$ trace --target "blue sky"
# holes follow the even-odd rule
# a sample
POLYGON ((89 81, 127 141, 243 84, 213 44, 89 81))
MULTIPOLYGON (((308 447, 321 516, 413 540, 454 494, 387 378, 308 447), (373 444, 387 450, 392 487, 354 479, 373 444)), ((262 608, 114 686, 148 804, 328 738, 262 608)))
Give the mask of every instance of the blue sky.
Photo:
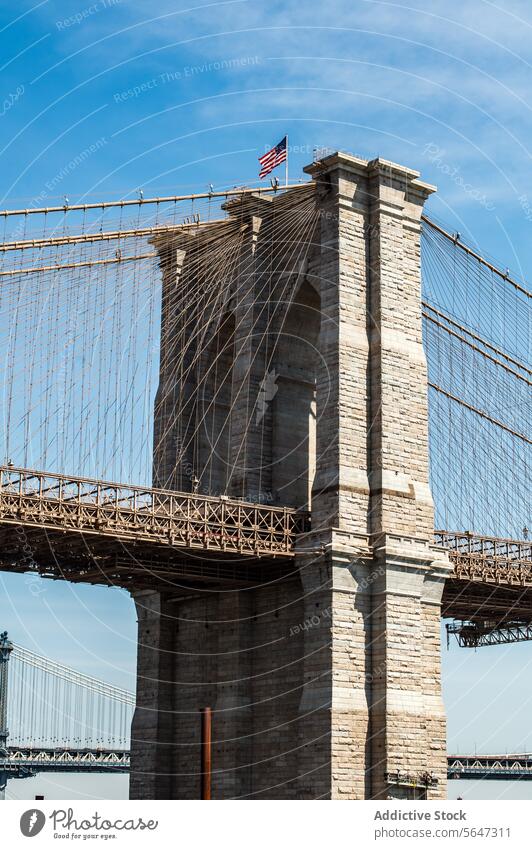
POLYGON ((295 177, 311 158, 314 145, 343 148, 368 157, 379 155, 415 166, 441 189, 431 206, 447 218, 461 217, 463 228, 513 268, 528 267, 530 222, 518 198, 532 195, 528 133, 530 111, 528 46, 532 25, 526 2, 498 4, 476 0, 449 10, 447 3, 414 1, 408 4, 363 0, 327 3, 269 3, 267 7, 244 0, 199 4, 161 1, 155 8, 139 2, 46 2, 22 5, 19 19, 14 19, 11 4, 3 4, 3 97, 25 90, 2 117, 1 162, 8 179, 1 181, 4 204, 31 200, 86 147, 101 140, 100 148, 84 165, 54 185, 57 197, 122 196, 141 186, 151 191, 255 180, 257 155, 288 131, 292 146, 291 171, 295 177), (460 176, 470 188, 464 191, 460 176))
MULTIPOLYGON (((428 209, 525 278, 532 276, 531 74, 532 11, 528 2, 473 0, 467 3, 413 0, 407 3, 358 0, 259 3, 248 0, 208 3, 161 0, 157 4, 106 0, 45 0, 35 3, 0 3, 0 208, 47 204, 67 196, 71 200, 134 196, 140 186, 146 195, 256 182, 258 154, 289 133, 291 178, 298 179, 315 146, 339 148, 370 158, 378 155, 416 168, 440 189, 428 209), (77 168, 71 163, 92 145, 96 150, 77 168)), ((127 593, 50 583, 30 586, 26 578, 0 574, 1 622, 21 644, 124 686, 132 686, 135 657, 135 615, 127 593)), ((486 649, 475 654, 455 649, 443 656, 451 748, 519 748, 525 744, 532 694, 531 676, 524 674, 532 659, 530 646, 486 649)))

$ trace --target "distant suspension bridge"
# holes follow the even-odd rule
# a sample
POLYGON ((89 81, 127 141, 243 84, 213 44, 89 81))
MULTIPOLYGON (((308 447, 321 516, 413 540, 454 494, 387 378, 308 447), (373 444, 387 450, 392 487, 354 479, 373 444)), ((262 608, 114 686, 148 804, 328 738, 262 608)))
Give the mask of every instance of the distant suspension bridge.
POLYGON ((39 772, 125 772, 129 770, 130 727, 135 705, 134 694, 61 665, 12 643, 4 631, 0 636, 0 793, 4 794, 8 779, 30 777, 39 772))

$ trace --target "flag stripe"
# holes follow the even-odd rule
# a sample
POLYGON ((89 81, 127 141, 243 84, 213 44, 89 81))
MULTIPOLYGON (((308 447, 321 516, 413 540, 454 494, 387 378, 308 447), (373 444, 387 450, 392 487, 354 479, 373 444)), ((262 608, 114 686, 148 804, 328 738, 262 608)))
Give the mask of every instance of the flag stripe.
POLYGON ((259 175, 260 180, 269 173, 276 167, 287 159, 287 137, 285 136, 276 146, 258 158, 261 168, 259 175))

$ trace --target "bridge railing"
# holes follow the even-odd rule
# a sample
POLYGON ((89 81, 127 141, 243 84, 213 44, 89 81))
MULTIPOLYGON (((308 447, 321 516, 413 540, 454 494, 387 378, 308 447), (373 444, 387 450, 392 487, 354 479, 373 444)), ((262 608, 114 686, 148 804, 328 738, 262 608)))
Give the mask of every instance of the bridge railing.
POLYGON ((65 528, 81 531, 95 531, 121 538, 163 542, 188 548, 199 548, 250 554, 277 555, 292 555, 296 535, 305 529, 306 517, 292 508, 253 504, 224 496, 210 496, 144 487, 6 466, 0 466, 0 522, 45 528, 65 528))
POLYGON ((477 580, 487 582, 500 582, 523 585, 532 583, 532 541, 504 539, 463 532, 435 531, 435 542, 447 549, 451 560, 455 568, 455 577, 468 580, 477 580))
MULTIPOLYGON (((308 515, 292 508, 250 503, 225 496, 212 496, 132 485, 8 466, 0 466, 0 524, 24 525, 30 527, 95 532, 123 539, 157 542, 193 549, 197 548, 266 556, 293 556, 297 535, 309 529, 308 515)), ((505 539, 471 533, 436 530, 435 542, 447 550, 455 568, 455 577, 460 579, 532 585, 532 541, 505 539)))

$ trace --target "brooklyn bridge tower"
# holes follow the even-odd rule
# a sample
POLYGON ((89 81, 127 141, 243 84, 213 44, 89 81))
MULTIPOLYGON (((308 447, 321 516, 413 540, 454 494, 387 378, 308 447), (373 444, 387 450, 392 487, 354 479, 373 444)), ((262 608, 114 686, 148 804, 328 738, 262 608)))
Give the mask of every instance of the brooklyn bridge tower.
POLYGON ((434 547, 433 505, 428 480, 427 378, 421 326, 420 236, 422 207, 434 188, 420 180, 417 172, 383 160, 366 161, 337 152, 305 168, 312 181, 272 195, 248 194, 226 202, 224 217, 155 236, 163 277, 160 379, 155 412, 154 486, 227 498, 227 505, 261 503, 291 508, 310 514, 292 558, 248 558, 220 553, 214 560, 197 557, 197 578, 135 592, 139 623, 137 711, 133 725, 131 795, 135 798, 199 798, 200 707, 213 708, 213 798, 351 799, 446 795, 445 721, 440 684, 440 602, 449 564, 443 550, 434 547))

